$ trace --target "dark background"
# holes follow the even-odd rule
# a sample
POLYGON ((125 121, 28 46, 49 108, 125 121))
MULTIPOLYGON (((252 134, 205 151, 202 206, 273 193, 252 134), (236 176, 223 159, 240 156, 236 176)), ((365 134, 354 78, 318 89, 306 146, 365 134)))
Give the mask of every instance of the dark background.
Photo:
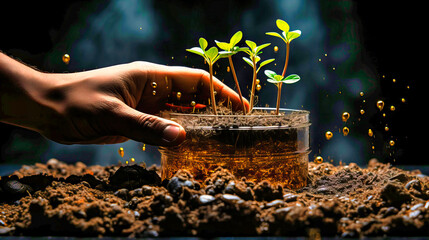
MULTIPOLYGON (((359 131, 364 132, 369 126, 375 130, 384 128, 385 122, 389 122, 390 134, 377 134, 383 130, 377 130, 376 151, 372 153, 364 143, 362 148, 365 152, 360 159, 343 159, 343 161, 367 162, 371 157, 396 164, 409 164, 413 165, 426 164, 425 152, 427 127, 425 115, 427 100, 423 98, 423 83, 426 79, 425 73, 427 58, 426 25, 424 7, 401 2, 381 1, 321 1, 316 4, 326 25, 330 41, 335 41, 341 32, 334 26, 343 24, 347 27, 349 14, 354 27, 350 29, 344 27, 342 31, 350 31, 350 35, 358 40, 360 50, 356 62, 365 64, 374 76, 376 88, 366 98, 366 102, 374 102, 378 99, 397 105, 397 110, 384 119, 375 113, 358 127, 359 131), (389 139, 394 139, 396 143, 394 150, 385 146, 389 139), (405 97, 407 102, 399 107, 398 99, 405 97), (392 84, 392 78, 397 79, 397 84, 392 84), (404 92, 406 85, 411 87, 404 92)), ((48 3, 31 1, 10 1, 0 6, 0 50, 44 71, 66 72, 85 69, 54 65, 48 60, 57 54, 54 49, 58 49, 75 24, 82 21, 82 16, 91 16, 91 12, 101 12, 110 3, 98 1, 88 3, 84 1, 79 2, 57 1, 48 3)), ((196 44, 196 39, 200 36, 214 32, 223 24, 230 25, 248 10, 264 7, 264 1, 215 1, 154 1, 153 6, 159 16, 163 16, 164 26, 176 28, 170 32, 183 36, 175 37, 190 47, 196 44), (190 38, 179 31, 183 26, 174 25, 186 17, 200 18, 202 23, 195 23, 195 30, 191 26, 190 38), (182 11, 196 8, 202 11, 191 11, 187 14, 174 14, 182 11)), ((47 160, 51 143, 36 133, 0 123, 0 137, 1 157, 0 162, 21 164, 47 160)), ((323 148, 324 125, 318 122, 323 120, 324 111, 316 109, 312 113, 312 141, 313 155, 317 155, 323 148)), ((175 45, 167 37, 156 42, 153 47, 168 52, 175 53, 175 45)), ((74 158, 64 157, 69 161, 88 159, 96 156, 89 151, 74 158)), ((361 105, 361 99, 355 98, 350 102, 357 110, 361 105)), ((88 65, 86 69, 117 63, 107 61, 102 64, 88 65)), ((307 110, 318 103, 310 101, 302 104, 307 110)), ((238 30, 233 23, 229 35, 238 30)), ((212 39, 225 35, 211 34, 212 39)), ((359 134, 356 138, 363 138, 365 134, 359 134)), ((259 18, 265 17, 262 9, 259 18)), ((139 59, 124 59, 123 61, 140 60, 139 59)), ((162 64, 176 64, 166 61, 162 64)), ((157 156, 152 149, 152 156, 157 156)), ((334 162, 338 162, 334 155, 334 162)))

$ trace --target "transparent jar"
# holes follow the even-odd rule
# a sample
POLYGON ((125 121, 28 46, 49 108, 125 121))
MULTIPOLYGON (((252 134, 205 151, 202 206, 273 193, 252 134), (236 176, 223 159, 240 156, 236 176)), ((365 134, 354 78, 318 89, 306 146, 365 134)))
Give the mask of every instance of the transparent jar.
POLYGON ((244 177, 248 180, 256 182, 266 180, 293 189, 301 188, 307 184, 309 144, 309 112, 304 110, 280 109, 280 115, 273 115, 274 108, 254 108, 252 115, 209 115, 199 114, 165 113, 164 116, 181 124, 186 130, 186 140, 180 145, 176 147, 160 147, 161 156, 162 178, 171 178, 178 169, 186 169, 190 171, 197 181, 202 181, 218 167, 226 168, 238 178, 244 177))

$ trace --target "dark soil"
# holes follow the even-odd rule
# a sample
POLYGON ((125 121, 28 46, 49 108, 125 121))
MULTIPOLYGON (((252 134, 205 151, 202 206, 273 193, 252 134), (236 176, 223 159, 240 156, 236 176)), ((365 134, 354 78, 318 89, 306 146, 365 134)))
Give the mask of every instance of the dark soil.
POLYGON ((255 183, 236 178, 226 170, 219 168, 201 184, 194 180, 190 173, 180 169, 172 179, 161 181, 154 166, 148 169, 141 166, 87 166, 81 162, 70 166, 52 158, 48 163, 25 166, 10 176, 2 177, 0 181, 0 235, 25 236, 116 236, 139 237, 176 236, 198 236, 202 237, 225 236, 330 236, 351 237, 374 236, 429 236, 429 178, 418 171, 409 172, 371 160, 367 168, 360 168, 354 163, 344 166, 334 166, 328 163, 317 164, 309 163, 308 187, 295 191, 264 181, 255 183))

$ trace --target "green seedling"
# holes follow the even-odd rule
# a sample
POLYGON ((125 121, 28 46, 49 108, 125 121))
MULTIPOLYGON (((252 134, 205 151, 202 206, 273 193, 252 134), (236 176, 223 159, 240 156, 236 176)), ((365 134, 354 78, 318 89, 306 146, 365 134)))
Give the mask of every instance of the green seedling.
POLYGON ((253 76, 251 92, 250 99, 250 108, 249 113, 252 112, 254 104, 254 100, 256 83, 257 75, 260 69, 264 66, 274 61, 276 59, 269 59, 264 61, 260 63, 258 68, 257 63, 262 59, 258 56, 263 52, 261 50, 266 47, 267 47, 272 43, 268 43, 257 46, 255 42, 248 40, 245 41, 249 47, 247 50, 247 48, 242 51, 246 52, 249 56, 249 58, 243 56, 243 60, 250 65, 253 69, 253 76))
POLYGON ((225 55, 228 57, 230 68, 236 85, 237 91, 239 95, 241 101, 243 113, 246 114, 246 110, 242 95, 237 77, 233 63, 232 58, 232 56, 241 51, 244 51, 248 49, 246 48, 241 48, 237 46, 236 46, 241 40, 243 35, 241 31, 238 31, 231 37, 229 43, 225 42, 220 42, 215 40, 216 43, 218 47, 224 51, 220 52, 220 54, 225 55))
POLYGON ((265 71, 265 75, 269 78, 267 81, 275 84, 278 88, 277 100, 276 109, 276 115, 280 114, 279 113, 282 83, 292 84, 300 80, 300 78, 297 74, 293 74, 286 77, 285 76, 289 60, 290 46, 291 41, 302 35, 300 30, 289 31, 290 29, 288 23, 283 20, 279 19, 276 22, 277 27, 282 31, 281 34, 276 32, 268 32, 265 34, 272 36, 278 37, 284 41, 286 45, 286 57, 284 66, 283 71, 281 75, 277 75, 275 72, 268 70, 265 71))
POLYGON ((226 57, 227 57, 227 53, 222 53, 220 54, 217 48, 218 47, 213 47, 209 48, 206 52, 207 45, 208 47, 208 43, 205 38, 201 38, 200 37, 199 42, 200 47, 194 47, 190 49, 186 49, 187 51, 198 55, 203 57, 208 64, 209 65, 210 83, 210 99, 214 114, 217 115, 217 112, 215 99, 213 81, 213 66, 215 62, 221 58, 226 57))

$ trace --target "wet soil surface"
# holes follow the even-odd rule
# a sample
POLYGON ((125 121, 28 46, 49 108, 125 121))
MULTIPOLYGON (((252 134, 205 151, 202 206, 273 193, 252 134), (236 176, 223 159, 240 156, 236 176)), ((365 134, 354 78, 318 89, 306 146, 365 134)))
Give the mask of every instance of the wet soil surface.
POLYGON ((429 236, 429 178, 418 171, 409 172, 371 160, 366 168, 360 168, 356 165, 334 166, 328 163, 317 164, 309 163, 309 186, 295 191, 264 181, 256 183, 237 178, 226 170, 219 168, 201 183, 194 180, 189 172, 180 169, 171 179, 162 181, 158 176, 156 167, 145 168, 139 165, 123 166, 87 166, 81 162, 71 166, 52 158, 47 164, 37 164, 33 166, 24 166, 13 174, 0 179, 0 235, 13 236, 116 236, 139 237, 192 236, 208 237, 219 236, 330 236, 351 237, 374 236, 429 236))

